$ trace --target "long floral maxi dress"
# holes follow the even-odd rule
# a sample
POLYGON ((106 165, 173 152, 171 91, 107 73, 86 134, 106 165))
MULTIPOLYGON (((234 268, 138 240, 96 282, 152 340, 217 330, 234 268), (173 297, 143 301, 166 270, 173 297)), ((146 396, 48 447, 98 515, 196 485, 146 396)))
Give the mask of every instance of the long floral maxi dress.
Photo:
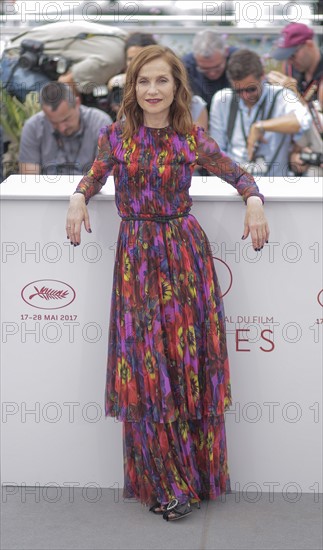
POLYGON ((209 241, 195 217, 189 213, 192 201, 189 195, 192 173, 197 163, 233 185, 245 200, 252 195, 262 197, 252 177, 222 153, 215 141, 208 137, 202 128, 195 128, 190 135, 179 135, 170 127, 156 129, 142 126, 136 135, 126 141, 121 138, 122 123, 116 122, 100 131, 98 154, 91 169, 78 185, 76 192, 84 193, 86 202, 99 191, 113 168, 116 207, 122 219, 118 238, 114 274, 110 318, 105 406, 106 415, 115 417, 123 422, 125 497, 133 497, 146 504, 157 502, 164 504, 175 497, 181 502, 216 498, 223 493, 230 492, 224 414, 231 404, 230 378, 226 344, 224 313, 209 241))

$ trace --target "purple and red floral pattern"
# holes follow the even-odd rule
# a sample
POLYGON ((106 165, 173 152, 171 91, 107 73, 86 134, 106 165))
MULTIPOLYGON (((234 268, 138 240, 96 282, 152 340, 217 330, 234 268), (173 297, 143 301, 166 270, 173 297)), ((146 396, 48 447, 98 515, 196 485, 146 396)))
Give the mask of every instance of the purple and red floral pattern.
POLYGON ((262 197, 252 177, 221 152, 215 141, 208 137, 200 127, 188 135, 179 135, 170 127, 159 129, 141 127, 137 135, 126 141, 121 138, 122 123, 115 123, 101 130, 98 155, 91 169, 77 187, 77 191, 85 194, 86 202, 101 189, 112 170, 115 182, 115 198, 118 212, 122 219, 118 239, 111 302, 105 406, 106 415, 115 417, 124 422, 125 493, 147 503, 157 500, 166 502, 172 498, 197 500, 216 497, 230 489, 226 445, 224 414, 231 404, 231 386, 226 344, 223 304, 208 239, 195 217, 189 213, 192 202, 189 192, 193 170, 198 164, 233 185, 245 201, 251 194, 262 197))

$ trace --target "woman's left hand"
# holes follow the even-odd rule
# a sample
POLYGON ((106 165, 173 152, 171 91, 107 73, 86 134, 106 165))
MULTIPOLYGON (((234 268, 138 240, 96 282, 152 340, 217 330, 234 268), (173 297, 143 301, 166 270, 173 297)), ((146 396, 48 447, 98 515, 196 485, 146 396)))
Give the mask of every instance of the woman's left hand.
POLYGON ((242 239, 246 239, 250 233, 252 241, 253 247, 257 252, 263 248, 264 244, 268 242, 269 236, 269 227, 265 216, 262 202, 260 198, 256 196, 252 196, 247 199, 247 209, 245 217, 244 227, 244 231, 242 239))

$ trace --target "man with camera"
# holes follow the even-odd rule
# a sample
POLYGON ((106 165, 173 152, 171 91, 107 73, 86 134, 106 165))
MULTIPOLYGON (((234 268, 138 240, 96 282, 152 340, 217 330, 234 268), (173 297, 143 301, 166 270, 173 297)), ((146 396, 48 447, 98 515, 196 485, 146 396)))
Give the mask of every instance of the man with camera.
POLYGON ((290 163, 294 172, 299 175, 322 175, 322 156, 323 122, 322 118, 323 94, 323 56, 315 39, 314 30, 302 23, 291 23, 285 26, 272 53, 272 57, 283 62, 283 73, 278 71, 271 71, 267 76, 268 81, 274 84, 278 84, 295 91, 302 102, 306 104, 312 117, 312 127, 300 140, 296 140, 290 158, 290 163))
POLYGON ((96 94, 100 93, 100 87, 105 86, 110 78, 124 69, 125 61, 125 40, 128 35, 124 30, 115 26, 97 23, 87 20, 75 21, 70 25, 63 21, 38 26, 21 33, 10 40, 3 53, 1 60, 1 81, 11 95, 15 95, 20 101, 24 101, 27 93, 31 91, 39 91, 40 87, 47 82, 57 80, 69 84, 82 99, 82 104, 91 105, 95 104, 96 94))
POLYGON ((281 85, 294 91, 304 102, 308 103, 317 99, 317 94, 319 85, 323 78, 323 58, 319 47, 315 40, 313 29, 302 23, 290 23, 284 27, 275 48, 271 54, 273 58, 283 62, 285 74, 278 71, 270 71, 267 76, 269 83, 281 85))
POLYGON ((318 120, 318 124, 312 124, 309 130, 304 133, 299 139, 295 139, 290 156, 290 164, 291 168, 295 174, 308 177, 311 176, 317 179, 323 176, 323 143, 322 139, 323 135, 323 81, 322 79, 317 92, 317 101, 313 102, 313 106, 316 110, 318 120), (317 125, 320 124, 320 129, 317 125))
POLYGON ((289 168, 288 158, 292 135, 308 129, 311 123, 311 118, 307 109, 290 90, 286 90, 279 86, 272 86, 266 80, 262 63, 260 58, 255 52, 246 49, 234 52, 228 62, 227 73, 232 89, 227 88, 216 93, 212 100, 210 114, 210 134, 216 140, 220 147, 224 151, 247 170, 255 175, 268 176, 284 176, 288 174, 289 168))
POLYGON ((74 95, 72 88, 66 84, 58 82, 52 82, 44 85, 41 90, 39 98, 42 110, 27 120, 23 128, 20 142, 19 157, 20 174, 39 174, 52 175, 69 174, 82 175, 90 169, 97 152, 97 142, 100 129, 112 123, 110 116, 98 109, 90 108, 80 104, 80 99, 74 95))

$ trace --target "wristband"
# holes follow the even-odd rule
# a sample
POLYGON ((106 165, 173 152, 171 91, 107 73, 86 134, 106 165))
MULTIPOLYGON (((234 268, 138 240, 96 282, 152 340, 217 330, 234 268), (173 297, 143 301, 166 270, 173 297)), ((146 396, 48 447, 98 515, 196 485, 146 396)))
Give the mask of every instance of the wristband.
POLYGON ((265 132, 264 126, 263 125, 263 121, 258 121, 255 123, 255 127, 263 133, 265 132))

